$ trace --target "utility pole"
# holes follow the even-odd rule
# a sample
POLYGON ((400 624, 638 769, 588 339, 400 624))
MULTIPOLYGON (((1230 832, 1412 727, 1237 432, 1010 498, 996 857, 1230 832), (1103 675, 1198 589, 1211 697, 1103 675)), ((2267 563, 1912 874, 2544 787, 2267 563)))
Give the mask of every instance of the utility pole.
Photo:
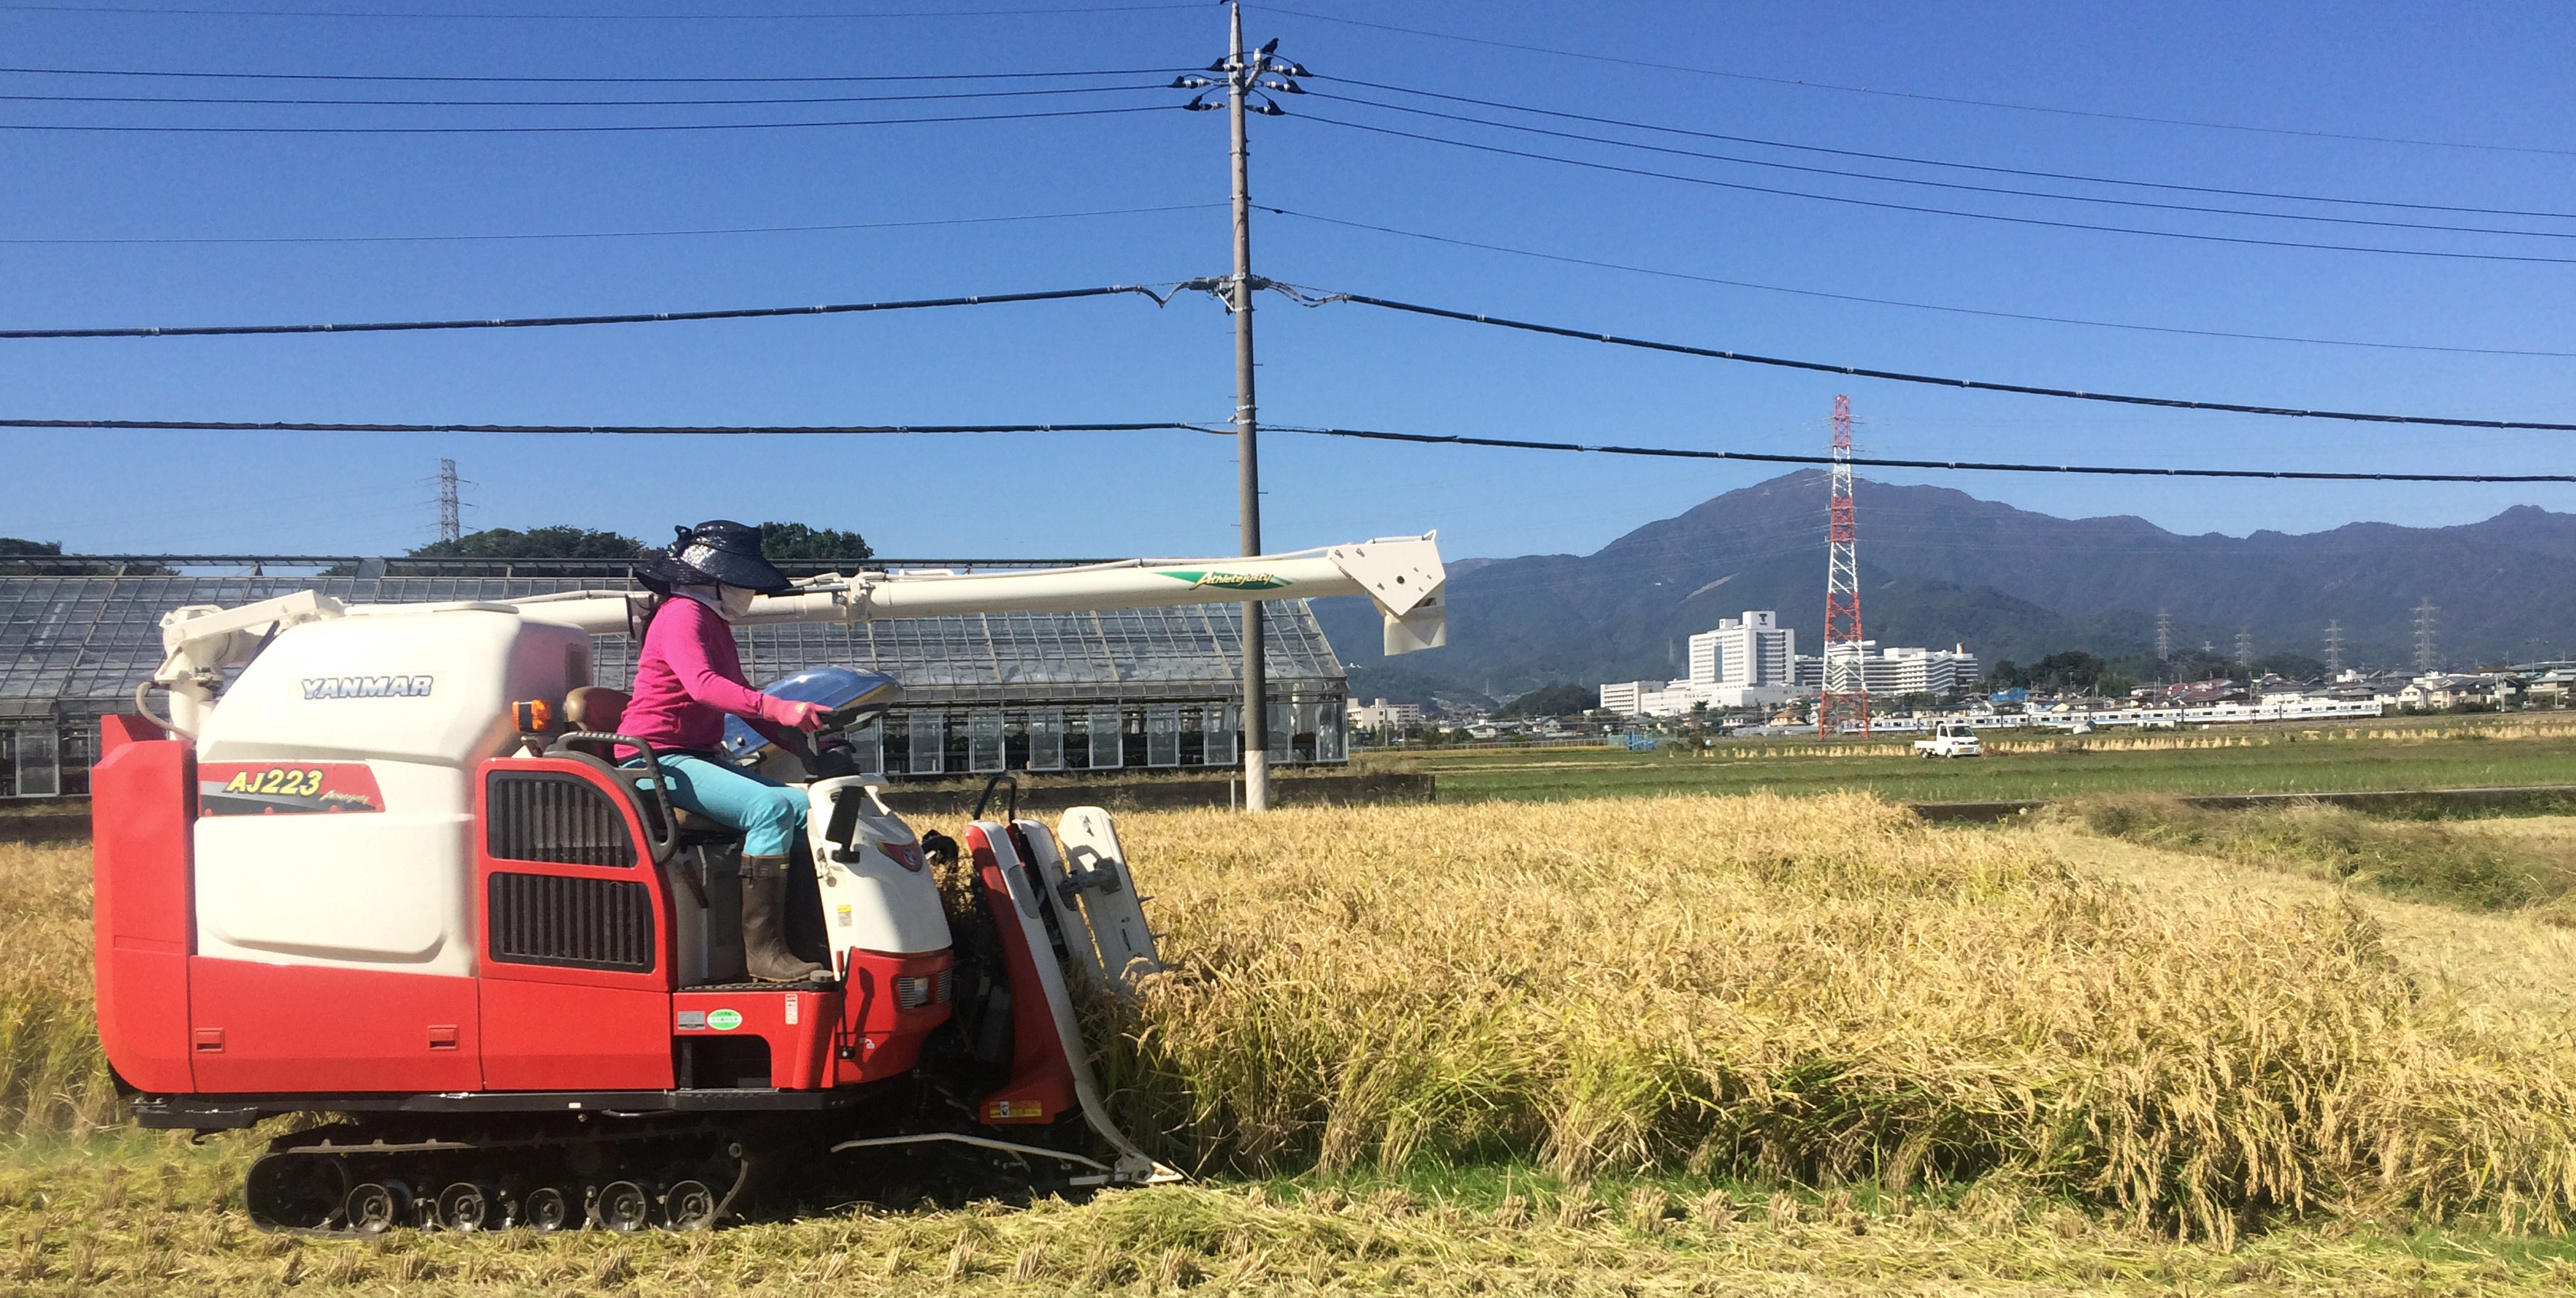
MULTIPOLYGON (((1235 323, 1240 553, 1250 557, 1261 553, 1253 313, 1253 293, 1264 284, 1252 275, 1247 114, 1284 115, 1262 92, 1304 93, 1291 78, 1308 74, 1300 65, 1273 58, 1275 39, 1250 54, 1245 50, 1240 3, 1230 3, 1230 53, 1207 70, 1226 75, 1226 108, 1230 117, 1234 269, 1227 301, 1235 323)), ((1243 692, 1241 736, 1246 810, 1256 812, 1269 810, 1269 732, 1266 683, 1266 653, 1261 601, 1242 604, 1243 692)), ((1215 84, 1204 77, 1184 76, 1172 83, 1177 89, 1205 89, 1215 84)), ((1198 111, 1216 108, 1202 95, 1184 106, 1198 111)))

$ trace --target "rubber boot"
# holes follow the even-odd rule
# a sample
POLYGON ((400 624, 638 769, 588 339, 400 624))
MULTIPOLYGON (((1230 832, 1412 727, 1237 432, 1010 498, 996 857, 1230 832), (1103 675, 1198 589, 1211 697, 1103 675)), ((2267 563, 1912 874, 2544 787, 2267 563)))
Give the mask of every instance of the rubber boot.
POLYGON ((744 855, 741 859, 741 878, 743 893, 742 918, 745 957, 748 975, 756 981, 786 983, 813 981, 827 975, 822 967, 797 958, 789 950, 784 935, 784 895, 790 858, 783 855, 744 855))

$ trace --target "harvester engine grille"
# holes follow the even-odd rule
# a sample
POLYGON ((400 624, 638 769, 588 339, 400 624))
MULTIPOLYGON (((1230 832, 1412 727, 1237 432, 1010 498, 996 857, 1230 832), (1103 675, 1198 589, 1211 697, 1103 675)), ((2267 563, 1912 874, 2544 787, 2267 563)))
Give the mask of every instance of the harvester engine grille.
POLYGON ((486 799, 487 852, 495 859, 629 868, 636 863, 636 851, 621 808, 596 786, 574 775, 547 772, 494 772, 488 776, 486 799))
POLYGON ((655 935, 650 890, 639 882, 496 872, 489 876, 489 958, 498 962, 648 973, 655 965, 655 935))

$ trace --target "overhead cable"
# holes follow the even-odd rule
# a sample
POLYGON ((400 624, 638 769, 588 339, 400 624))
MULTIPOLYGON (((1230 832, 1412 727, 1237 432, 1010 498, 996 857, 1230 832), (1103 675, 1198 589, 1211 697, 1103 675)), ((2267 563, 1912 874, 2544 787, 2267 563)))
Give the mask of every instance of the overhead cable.
MULTIPOLYGON (((1845 461, 1855 466, 1959 471, 2239 479, 2461 483, 2576 483, 2576 474, 2505 475, 2167 468, 1875 458, 1854 456, 1845 461)), ((1827 466, 1838 462, 1831 456, 1781 454, 1573 443, 1451 435, 1415 434, 1345 428, 1266 425, 1263 431, 1368 440, 1674 459, 1717 460, 1827 466)))
MULTIPOLYGON (((913 425, 702 425, 395 423, 0 418, 0 428, 39 430, 99 430, 654 436, 860 436, 1182 431, 1232 438, 1232 427, 1185 421, 1078 423, 913 425)), ((1973 472, 2045 473, 2237 479, 2454 483, 2576 483, 2576 474, 2452 474, 2135 467, 1855 457, 1849 463, 1862 466, 1973 472)), ((1376 441, 1672 459, 1713 460, 1829 466, 1833 458, 1825 456, 1578 443, 1276 424, 1264 426, 1267 432, 1376 441)))
POLYGON ((1199 4, 1157 3, 1063 7, 960 10, 896 10, 863 12, 535 13, 242 9, 0 3, 0 12, 221 17, 380 19, 449 21, 592 22, 711 21, 858 21, 888 19, 938 19, 1007 16, 1041 16, 1198 9, 1199 4))
POLYGON ((24 238, 0 236, 0 245, 229 245, 423 243, 617 239, 863 231, 1024 222, 1193 211, 1227 207, 1224 201, 1065 212, 873 222, 770 226, 473 234, 310 236, 209 236, 24 238))
POLYGON ((317 126, 46 124, 0 123, 0 131, 137 134, 386 135, 435 135, 580 134, 731 131, 915 125, 1089 117, 1169 111, 1179 104, 983 114, 812 121, 518 126, 317 126))
POLYGON ((755 107, 993 99, 1166 90, 1165 82, 1146 85, 1072 86, 1023 89, 987 89, 896 94, 704 98, 612 99, 376 99, 333 97, 280 98, 276 97, 98 95, 0 93, 0 102, 213 105, 316 107, 465 108, 667 107, 755 107))
POLYGON ((280 81, 489 84, 799 84, 933 82, 1160 75, 1174 71, 1169 67, 989 72, 844 75, 539 75, 310 73, 13 66, 0 66, 0 74, 81 77, 280 81))
POLYGON ((2576 352, 2527 349, 2485 348, 2291 336, 2105 321, 1923 303, 1772 285, 1532 250, 1273 207, 1261 208, 1275 215, 1449 245, 1563 263, 1692 282, 1839 301, 2011 320, 2190 336, 2328 346, 2460 354, 2576 359, 2576 352))
POLYGON ((2550 264, 2576 264, 2576 258, 2353 245, 2176 231, 1970 211, 1836 195, 1698 177, 1536 152, 1331 118, 1304 111, 1295 118, 1341 128, 1589 169, 1732 190, 1894 211, 1951 216, 1993 222, 2215 243, 2447 259, 2550 264))
POLYGON ((256 421, 45 419, 0 418, 0 428, 39 430, 90 430, 272 432, 434 433, 538 435, 699 436, 839 436, 1170 431, 1212 431, 1199 423, 1174 422, 899 425, 712 425, 388 423, 256 421))
MULTIPOLYGON (((2539 231, 2307 213, 2284 212, 2098 195, 2073 194, 1884 174, 1744 157, 1490 119, 1319 91, 1307 91, 1310 97, 1434 119, 1561 139, 1758 168, 1969 193, 2204 215, 2230 216, 2425 231, 2544 238, 2576 238, 2576 231, 2539 231)), ((2562 216, 2558 213, 2536 213, 2540 216, 2562 216)))
POLYGON ((2500 420, 2309 409, 2110 393, 1946 377, 1785 358, 1628 337, 1342 292, 1330 292, 1266 281, 1267 286, 1286 292, 1311 306, 1347 302, 1400 312, 1544 335, 1701 358, 1933 386, 2115 404, 2297 418, 2389 424, 2576 433, 2576 423, 2500 420))
POLYGON ((1216 281, 1194 280, 1165 285, 1118 285, 1090 288, 879 302, 600 315, 311 324, 132 327, 0 330, 0 340, 135 338, 319 334, 537 328, 771 318, 1054 301, 1132 294, 1165 304, 1175 292, 1206 287, 1216 281))
POLYGON ((1537 107, 1310 72, 1307 79, 1336 82, 1431 99, 1588 123, 1786 150, 1938 168, 2106 185, 2323 204, 2576 220, 2576 212, 2485 207, 2332 196, 2133 179, 1981 164, 1799 143, 1537 107))
POLYGON ((1576 51, 1402 26, 1263 4, 1261 10, 1326 22, 1529 53, 1801 89, 2082 118, 2315 139, 2496 152, 2576 157, 2576 149, 2541 147, 2286 128, 2111 112, 1844 85, 1811 79, 1779 77, 1576 51))

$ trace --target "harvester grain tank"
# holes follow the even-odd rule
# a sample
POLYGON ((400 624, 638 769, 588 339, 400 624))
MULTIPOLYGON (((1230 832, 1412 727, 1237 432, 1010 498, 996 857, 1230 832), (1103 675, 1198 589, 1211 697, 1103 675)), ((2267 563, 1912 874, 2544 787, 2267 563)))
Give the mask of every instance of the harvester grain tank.
MULTIPOLYGON (((740 836, 676 811, 617 723, 624 696, 592 685, 591 636, 632 630, 640 596, 601 590, 497 602, 363 606, 305 592, 239 608, 183 607, 163 619, 166 659, 131 715, 106 718, 94 777, 97 1013, 106 1055, 144 1126, 224 1130, 290 1112, 340 1114, 336 1122, 279 1137, 250 1170, 245 1201, 263 1226, 305 1230, 706 1227, 738 1211, 759 1170, 856 1150, 935 1146, 975 1151, 1060 1186, 1132 1185, 1172 1177, 1116 1126, 1100 1098, 1076 997, 1127 995, 1158 963, 1130 864, 1108 812, 1078 807, 1055 822, 980 813, 957 834, 915 833, 831 740, 898 696, 894 683, 854 671, 814 673, 772 687, 833 708, 823 739, 789 751, 744 744, 735 757, 802 787, 810 806, 787 928, 798 953, 829 972, 804 984, 749 983, 726 885, 740 836), (943 898, 934 867, 965 867, 963 895, 943 898)), ((1429 535, 1280 555, 987 574, 862 573, 815 578, 757 602, 741 623, 836 622, 1019 610, 1067 611, 1363 594, 1381 609, 1389 653, 1444 642, 1443 570, 1429 535)))

